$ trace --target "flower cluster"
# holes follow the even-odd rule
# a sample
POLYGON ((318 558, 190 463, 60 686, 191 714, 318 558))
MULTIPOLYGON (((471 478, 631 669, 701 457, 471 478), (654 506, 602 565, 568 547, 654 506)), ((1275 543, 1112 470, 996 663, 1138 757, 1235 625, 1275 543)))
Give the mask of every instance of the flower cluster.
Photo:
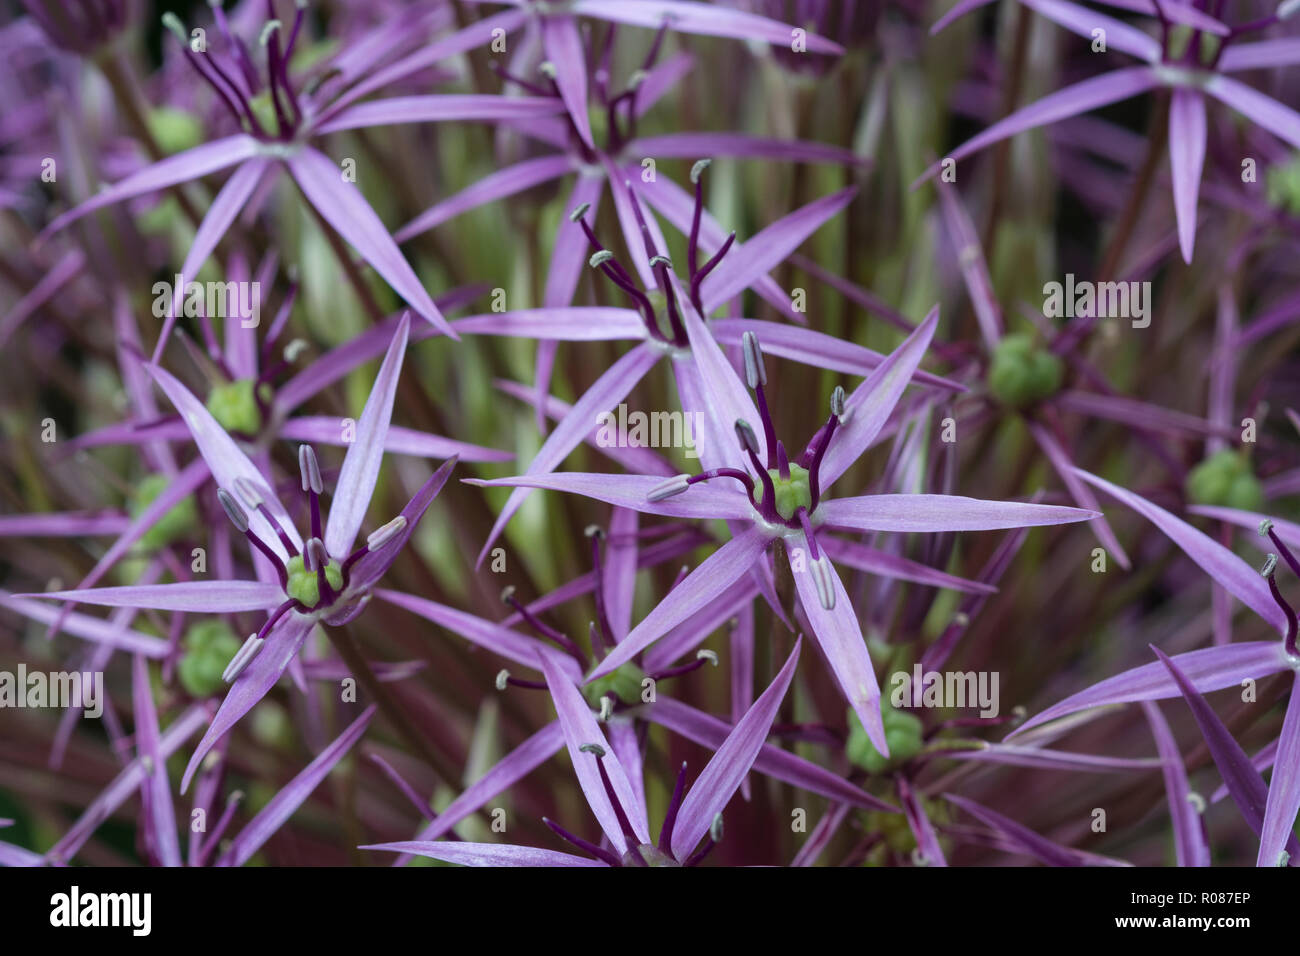
POLYGON ((1300 434, 1295 253, 1300 243, 1297 1, 1123 0, 962 0, 938 12, 919 2, 735 0, 214 0, 159 14, 147 2, 29 0, 0 30, 0 421, 0 865, 442 864, 488 866, 1299 864, 1300 762, 1300 434))

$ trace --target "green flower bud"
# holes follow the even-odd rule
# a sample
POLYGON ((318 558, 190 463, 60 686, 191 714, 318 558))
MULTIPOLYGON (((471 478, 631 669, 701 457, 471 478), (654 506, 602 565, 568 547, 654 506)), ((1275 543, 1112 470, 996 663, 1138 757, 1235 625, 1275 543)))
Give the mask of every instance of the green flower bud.
POLYGON ((227 665, 241 647, 241 642, 227 624, 219 619, 208 619, 192 625, 187 631, 184 638, 185 653, 179 662, 178 673, 183 688, 193 697, 205 698, 217 692, 222 686, 222 675, 227 665))
POLYGON ((600 706, 600 697, 607 695, 615 697, 625 705, 639 703, 642 689, 642 683, 646 675, 638 666, 632 663, 627 663, 622 665, 612 673, 599 678, 585 685, 581 689, 588 704, 597 710, 600 706))
POLYGON ((849 737, 845 751, 851 762, 871 773, 876 774, 904 763, 919 752, 923 744, 923 725, 919 718, 907 711, 895 710, 882 699, 881 711, 886 741, 890 751, 888 759, 881 755, 869 738, 855 712, 849 711, 849 737))
MULTIPOLYGON (((252 379, 241 379, 213 387, 206 402, 207 409, 226 431, 255 436, 262 428, 262 418, 254 391, 255 384, 252 379)), ((268 404, 274 395, 268 384, 263 383, 257 393, 268 404)))
POLYGON ((1224 449, 1197 465, 1188 475, 1186 489, 1188 499, 1197 504, 1228 507, 1249 511, 1260 511, 1264 506, 1264 496, 1261 483, 1251 470, 1248 459, 1243 455, 1230 449, 1224 449))
MULTIPOLYGON (((141 537, 141 546, 148 550, 156 550, 189 534, 197 524, 197 511, 192 496, 186 496, 164 514, 160 520, 141 537)), ((139 482, 129 509, 132 517, 137 519, 173 480, 169 476, 161 474, 151 474, 139 482)))
POLYGON ((1029 407, 1055 394, 1061 387, 1064 375, 1063 363, 1060 358, 1045 349, 1037 347, 1029 336, 1021 334, 1007 335, 996 348, 989 369, 987 381, 989 390, 996 399, 1006 405, 1017 408, 1029 407))
MULTIPOLYGON (((287 562, 288 581, 286 592, 290 597, 296 599, 308 608, 313 608, 321 601, 317 572, 307 570, 302 555, 296 555, 287 562)), ((341 590, 343 585, 342 571, 339 563, 331 559, 326 566, 325 573, 326 580, 331 588, 337 592, 341 590)))

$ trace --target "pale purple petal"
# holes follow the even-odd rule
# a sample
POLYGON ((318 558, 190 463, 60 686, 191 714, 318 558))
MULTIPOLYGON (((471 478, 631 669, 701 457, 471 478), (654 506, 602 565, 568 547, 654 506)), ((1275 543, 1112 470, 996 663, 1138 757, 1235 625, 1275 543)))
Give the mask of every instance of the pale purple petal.
POLYGON ((509 197, 532 187, 559 177, 572 169, 572 163, 567 156, 547 156, 524 161, 491 174, 430 207, 394 234, 395 241, 402 243, 470 210, 491 202, 509 197))
POLYGON ((371 705, 284 787, 280 789, 234 838, 218 860, 215 866, 243 866, 291 816, 362 736, 374 714, 376 707, 371 705))
POLYGON ((649 501, 646 496, 665 481, 659 476, 621 475, 598 473, 565 472, 553 474, 492 479, 465 479, 465 483, 483 487, 521 487, 561 491, 579 494, 620 507, 633 509, 643 513, 685 518, 725 518, 750 519, 756 517, 753 508, 740 486, 725 480, 694 484, 681 494, 659 501, 649 501))
POLYGON ((391 418, 394 400, 408 339, 409 317, 403 316, 376 377, 356 428, 355 437, 346 454, 331 502, 324 537, 326 548, 331 555, 341 558, 349 554, 373 495, 384 453, 384 443, 391 418))
POLYGON ((1240 82, 1221 75, 1213 75, 1204 85, 1204 90, 1251 120, 1296 148, 1300 150, 1300 113, 1240 82))
POLYGON ((638 812, 635 796, 625 770, 601 730, 588 704, 572 679, 558 668, 551 657, 539 654, 538 658, 554 703, 574 770, 592 811, 609 841, 620 856, 629 849, 613 805, 602 781, 596 760, 602 762, 614 793, 639 842, 643 844, 650 842, 646 818, 638 812), (586 744, 595 744, 605 751, 603 758, 581 749, 586 744))
POLYGON ((1096 513, 1070 507, 1017 502, 989 501, 953 495, 909 494, 887 494, 834 499, 819 504, 818 515, 829 526, 860 531, 903 532, 982 531, 1034 526, 1048 526, 1088 520, 1096 517, 1096 513))
POLYGON ((133 659, 132 673, 133 705, 135 724, 135 744, 137 757, 151 767, 146 770, 141 792, 148 819, 146 826, 151 847, 161 865, 169 867, 181 866, 181 861, 175 815, 165 759, 162 754, 157 712, 155 707, 146 658, 137 654, 133 659))
POLYGON ((40 623, 51 624, 57 619, 61 620, 61 631, 102 646, 156 659, 167 657, 171 646, 165 639, 130 629, 114 622, 74 612, 68 612, 29 598, 16 597, 0 591, 0 605, 40 623))
POLYGON ((588 111, 587 66, 584 48, 576 20, 572 15, 544 16, 541 21, 542 40, 547 60, 554 69, 554 82, 583 143, 590 148, 595 148, 588 111))
POLYGON ((451 94, 447 95, 407 96, 388 98, 359 104, 336 113, 315 131, 322 134, 369 127, 445 121, 451 122, 494 121, 552 115, 562 111, 563 105, 550 97, 506 96, 483 94, 451 94))
MULTIPOLYGON (((638 0, 634 2, 619 0, 574 0, 569 6, 570 13, 655 29, 667 22, 669 29, 677 32, 734 38, 747 41, 760 41, 790 47, 793 39, 792 28, 772 19, 727 7, 688 0, 638 0)), ((806 47, 809 52, 827 54, 840 54, 844 51, 838 44, 810 33, 806 37, 806 47)))
POLYGON ((609 865, 602 861, 557 851, 505 844, 491 844, 456 841, 433 842, 425 841, 401 841, 386 844, 364 845, 359 849, 386 851, 417 855, 463 866, 480 867, 603 867, 609 865))
POLYGON ((683 621, 704 609, 755 563, 770 541, 769 533, 755 526, 724 544, 667 594, 605 658, 588 676, 588 681, 611 673, 683 621))
POLYGON ((969 593, 995 593, 997 588, 987 584, 958 577, 921 563, 857 542, 825 535, 817 537, 819 548, 833 561, 870 574, 969 593))
POLYGON ((19 597, 57 599, 108 607, 121 607, 202 613, 218 613, 272 609, 285 600, 285 596, 278 584, 255 581, 226 581, 210 580, 144 585, 133 585, 46 592, 27 594, 19 597))
POLYGON ((586 306, 558 306, 467 316, 451 323, 458 333, 517 336, 568 341, 641 340, 646 337, 645 323, 639 313, 627 308, 586 306))
POLYGON ((917 842, 917 847, 923 858, 925 865, 932 866, 947 867, 947 862, 932 824, 926 814, 922 803, 905 777, 900 775, 897 779, 897 786, 901 803, 910 828, 917 842))
POLYGON ((715 816, 723 811, 753 764, 769 733, 792 679, 799 655, 800 642, 796 641, 787 661, 770 685, 728 735, 691 786, 680 807, 672 833, 671 844, 673 856, 684 862, 711 826, 715 816))
POLYGON ((1184 867, 1207 867, 1211 865, 1210 853, 1201 819, 1191 802, 1192 794, 1182 757, 1176 741, 1158 705, 1149 701, 1143 701, 1142 706, 1152 730, 1161 758, 1163 774, 1169 802, 1178 865, 1184 867))
POLYGON ((1198 91, 1176 87, 1172 92, 1169 116, 1169 147, 1175 209, 1181 251, 1185 262, 1191 263, 1195 239, 1197 199, 1206 150, 1206 106, 1204 98, 1198 91))
POLYGON ((305 147, 287 161, 291 172, 307 199, 333 229, 359 253, 401 298, 444 334, 456 340, 457 335, 450 327, 371 206, 356 186, 344 180, 338 166, 323 154, 309 147, 305 147))
POLYGON ((1228 549, 1174 515, 1132 492, 1077 468, 1078 475, 1145 517, 1177 545, 1216 582, 1220 584, 1281 633, 1285 633, 1286 625, 1283 613, 1273 599, 1265 580, 1257 571, 1228 549))

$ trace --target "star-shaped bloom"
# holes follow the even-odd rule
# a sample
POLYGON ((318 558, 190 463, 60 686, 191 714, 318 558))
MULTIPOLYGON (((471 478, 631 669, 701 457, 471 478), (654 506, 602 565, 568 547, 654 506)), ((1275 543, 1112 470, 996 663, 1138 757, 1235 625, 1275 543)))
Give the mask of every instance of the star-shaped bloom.
POLYGON ((711 604, 722 592, 755 566, 773 542, 783 541, 804 612, 841 688, 880 753, 888 755, 880 711, 878 683, 865 646, 858 617, 829 558, 818 542, 832 530, 866 532, 945 532, 1059 524, 1092 519, 1097 513, 1073 508, 923 494, 893 494, 827 499, 824 492, 874 443, 918 367, 937 326, 937 309, 847 397, 841 388, 832 397, 830 416, 797 459, 791 459, 776 434, 768 409, 763 356, 753 333, 743 336, 746 380, 758 399, 757 410, 693 309, 684 309, 684 322, 693 347, 701 390, 697 407, 707 408, 715 424, 731 421, 740 444, 728 461, 719 461, 720 445, 714 446, 705 471, 664 480, 658 476, 567 473, 472 482, 488 486, 516 486, 570 491, 645 513, 732 521, 733 537, 673 589, 591 673, 589 679, 608 675, 681 622, 711 604), (761 433, 749 422, 761 421, 761 433))
POLYGON ((231 522, 260 557, 254 560, 262 580, 202 581, 80 589, 19 596, 50 598, 111 607, 129 607, 200 613, 218 613, 263 610, 270 612, 263 626, 245 642, 223 675, 232 686, 188 766, 181 789, 185 789, 206 752, 272 688, 318 622, 337 626, 353 619, 369 601, 374 584, 387 572, 457 462, 453 457, 436 470, 398 516, 370 534, 362 545, 353 547, 376 486, 409 328, 409 318, 401 319, 356 428, 356 437, 346 453, 328 516, 323 520, 320 503, 323 486, 316 457, 310 445, 299 446, 301 485, 311 513, 311 534, 305 542, 265 477, 200 402, 170 374, 153 366, 154 378, 178 408, 219 488, 218 496, 231 522))
POLYGON ((589 705, 571 679, 544 655, 540 660, 574 770, 591 809, 612 850, 580 838, 549 819, 544 821, 553 831, 589 856, 514 845, 420 840, 367 846, 362 849, 411 853, 460 864, 478 866, 674 866, 699 864, 720 837, 720 816, 759 755, 794 673, 800 646, 798 642, 776 678, 722 742, 688 792, 685 788, 685 764, 681 769, 657 842, 651 843, 644 800, 634 788, 629 777, 642 769, 626 767, 595 719, 589 705))
MULTIPOLYGON (((1160 17, 1161 41, 1132 25, 1067 0, 1019 0, 1024 5, 1094 43, 1097 30, 1104 31, 1106 45, 1142 61, 1141 65, 1122 67, 1056 91, 1002 119, 936 163, 920 178, 932 177, 946 160, 957 161, 1007 137, 1161 88, 1171 91, 1168 140, 1179 241, 1184 260, 1191 263, 1196 233, 1196 209, 1207 144, 1207 99, 1212 97, 1294 147, 1300 148, 1300 113, 1230 76, 1235 73, 1300 64, 1300 41, 1296 37, 1251 41, 1242 38, 1279 23, 1279 13, 1232 28, 1186 3, 1152 1, 1114 5, 1160 17)), ((955 18, 983 5, 990 0, 962 0, 932 28, 934 33, 955 18)))
MULTIPOLYGON (((199 52, 192 51, 190 37, 174 14, 164 14, 164 24, 175 34, 193 68, 213 90, 239 132, 161 160, 129 176, 53 220, 42 233, 48 235, 97 209, 235 167, 203 218, 181 270, 175 293, 178 302, 188 281, 195 277, 242 209, 257 196, 264 196, 266 179, 287 172, 316 212, 417 312, 445 334, 456 336, 363 194, 315 144, 324 136, 348 130, 437 121, 495 121, 563 112, 563 103, 551 98, 509 98, 491 95, 446 95, 406 96, 353 104, 357 90, 343 103, 336 80, 348 74, 342 69, 309 88, 288 69, 304 23, 305 7, 298 6, 291 28, 272 18, 263 28, 258 44, 265 50, 265 68, 260 73, 245 42, 230 31, 219 4, 214 6, 222 46, 199 52)), ((465 30, 437 51, 445 56, 490 43, 495 25, 485 19, 465 30)), ((175 306, 166 319, 153 356, 157 362, 176 319, 175 306)), ((389 83, 407 74, 388 72, 382 79, 389 83)))

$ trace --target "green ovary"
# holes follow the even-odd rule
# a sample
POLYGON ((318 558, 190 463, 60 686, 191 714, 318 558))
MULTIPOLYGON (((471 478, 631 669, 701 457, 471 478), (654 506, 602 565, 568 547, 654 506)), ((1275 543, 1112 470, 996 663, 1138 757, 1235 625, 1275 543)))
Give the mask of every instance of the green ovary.
MULTIPOLYGON (((141 545, 148 550, 156 550, 184 536, 194 528, 197 522, 197 511, 192 497, 186 496, 163 515, 141 538, 141 545)), ((164 474, 155 474, 146 477, 139 484, 130 508, 131 517, 137 518, 153 503, 172 480, 164 474)))
POLYGON ((849 737, 846 747, 846 754, 852 763, 872 773, 880 773, 907 761, 919 752, 923 743, 923 726, 919 718, 908 712, 894 709, 882 699, 881 709, 886 741, 890 751, 889 758, 882 756, 872 743, 855 712, 849 711, 849 737))
POLYGON ((1031 406, 1055 394, 1062 386, 1064 370, 1061 359, 1044 349, 1037 347, 1031 337, 1023 334, 1015 334, 1004 337, 994 352, 987 379, 989 390, 996 399, 1006 405, 1018 408, 1031 406))
POLYGON ((599 708, 601 697, 607 695, 617 697, 620 702, 626 705, 638 702, 642 689, 642 683, 646 675, 637 665, 630 663, 622 665, 612 673, 590 682, 581 688, 587 702, 594 708, 599 708))
POLYGON ((1243 455, 1228 448, 1215 454, 1198 465, 1189 473, 1186 486, 1188 499, 1197 504, 1227 507, 1248 511, 1260 511, 1264 506, 1264 496, 1261 484, 1252 471, 1248 459, 1243 455))
POLYGON ((217 692, 222 684, 222 675, 229 662, 240 649, 241 643, 227 624, 220 620, 204 620, 190 627, 184 637, 185 652, 178 665, 178 675, 185 690, 194 698, 206 698, 217 692))
MULTIPOLYGON (((316 607, 320 601, 320 595, 317 572, 307 570, 302 555, 296 555, 287 562, 288 582, 285 593, 309 609, 316 607)), ((332 559, 326 564, 325 577, 330 587, 337 592, 343 588, 342 570, 338 563, 332 559)))
POLYGON ((260 431, 262 424, 262 415, 257 402, 258 394, 264 403, 269 403, 273 396, 270 387, 264 383, 255 395, 256 383, 250 379, 240 379, 235 381, 213 387, 206 402, 207 409, 228 432, 235 432, 247 435, 255 435, 260 431))
MULTIPOLYGON (((785 520, 791 520, 800 505, 811 511, 812 506, 808 470, 792 462, 789 466, 789 478, 782 479, 778 469, 768 469, 774 488, 775 508, 778 515, 785 520)), ((765 489, 760 485, 755 488, 755 498, 761 505, 765 489)))

